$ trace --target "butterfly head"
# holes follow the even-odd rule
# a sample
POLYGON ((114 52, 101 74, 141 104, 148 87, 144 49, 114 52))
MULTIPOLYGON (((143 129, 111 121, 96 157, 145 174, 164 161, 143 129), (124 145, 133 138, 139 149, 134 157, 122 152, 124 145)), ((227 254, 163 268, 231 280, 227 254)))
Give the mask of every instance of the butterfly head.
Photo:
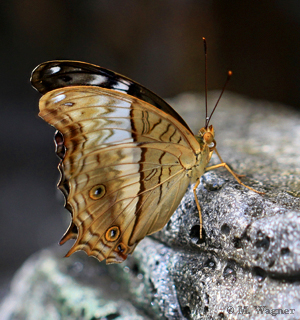
POLYGON ((200 140, 202 143, 208 147, 210 151, 212 151, 214 150, 216 146, 216 142, 214 139, 214 129, 212 125, 209 125, 211 126, 201 128, 199 131, 198 135, 196 136, 198 141, 200 140))

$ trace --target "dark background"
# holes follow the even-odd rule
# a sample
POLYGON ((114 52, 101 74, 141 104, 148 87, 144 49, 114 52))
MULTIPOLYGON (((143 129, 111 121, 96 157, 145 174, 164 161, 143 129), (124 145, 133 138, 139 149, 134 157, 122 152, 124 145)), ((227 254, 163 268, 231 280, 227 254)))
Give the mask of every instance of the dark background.
MULTIPOLYGON (((0 243, 1 247, 0 266, 0 285, 6 283, 9 277, 31 253, 57 242, 63 234, 69 216, 62 207, 63 199, 58 193, 55 186, 59 175, 56 168, 58 161, 54 153, 52 138, 54 130, 37 117, 39 94, 32 89, 29 81, 31 70, 41 62, 56 59, 73 59, 94 63, 121 73, 141 83, 163 97, 170 97, 185 91, 204 92, 204 68, 202 36, 206 37, 208 42, 209 90, 222 88, 228 69, 234 70, 228 90, 255 98, 281 102, 299 108, 300 72, 300 2, 295 0, 234 1, 182 0, 147 1, 143 0, 51 0, 32 0, 22 1, 12 0, 1 2, 0 9, 1 58, 0 63, 1 80, 0 91, 1 164, 0 169, 0 243)), ((199 107, 199 129, 203 121, 203 105, 199 107)))

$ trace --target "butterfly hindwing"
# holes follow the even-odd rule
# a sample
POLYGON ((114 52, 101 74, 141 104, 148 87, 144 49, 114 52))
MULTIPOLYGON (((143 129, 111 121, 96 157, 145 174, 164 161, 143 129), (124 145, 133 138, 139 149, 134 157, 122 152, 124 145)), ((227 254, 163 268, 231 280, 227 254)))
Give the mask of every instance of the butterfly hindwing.
POLYGON ((66 150, 60 151, 62 162, 59 167, 62 174, 60 186, 66 197, 66 205, 72 213, 72 224, 60 243, 77 238, 68 255, 78 250, 84 250, 87 254, 110 263, 122 262, 134 249, 138 242, 147 235, 159 230, 166 224, 178 205, 190 181, 186 170, 195 165, 195 153, 199 152, 199 145, 188 129, 170 115, 139 99, 113 90, 91 86, 72 86, 49 91, 40 100, 40 116, 63 134, 56 137, 61 150, 62 142, 66 150))

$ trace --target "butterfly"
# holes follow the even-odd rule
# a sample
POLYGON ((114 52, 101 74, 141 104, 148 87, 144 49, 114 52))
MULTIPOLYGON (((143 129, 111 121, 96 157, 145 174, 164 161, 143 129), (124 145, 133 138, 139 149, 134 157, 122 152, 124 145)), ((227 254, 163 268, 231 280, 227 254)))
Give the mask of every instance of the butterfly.
POLYGON ((70 256, 74 251, 82 250, 101 261, 106 259, 106 263, 122 263, 144 237, 160 230, 164 227, 179 204, 190 183, 195 183, 194 192, 200 220, 200 237, 202 237, 202 219, 200 205, 196 195, 196 189, 204 172, 220 167, 225 167, 236 179, 239 183, 253 191, 259 192, 241 182, 238 175, 232 171, 219 155, 214 138, 214 129, 207 119, 203 127, 196 136, 177 112, 156 94, 134 81, 114 72, 95 65, 76 61, 59 60, 42 63, 33 70, 31 80, 33 87, 43 94, 39 103, 40 117, 57 129, 55 135, 56 153, 61 160, 58 166, 61 176, 58 187, 63 193, 66 200, 65 207, 71 212, 72 222, 59 244, 63 244, 70 239, 77 239, 66 256, 70 256), (219 157, 221 164, 207 167, 214 151, 219 157))

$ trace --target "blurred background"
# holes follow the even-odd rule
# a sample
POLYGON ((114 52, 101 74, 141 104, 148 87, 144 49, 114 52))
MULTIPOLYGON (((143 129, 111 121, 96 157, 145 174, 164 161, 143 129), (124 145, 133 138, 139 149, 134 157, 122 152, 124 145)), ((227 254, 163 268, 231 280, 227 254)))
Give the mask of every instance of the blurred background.
MULTIPOLYGON (((23 1, 11 0, 0 2, 1 47, 0 56, 1 83, 0 90, 1 165, 0 170, 0 298, 7 290, 10 277, 28 256, 40 249, 58 242, 65 230, 69 215, 63 208, 63 199, 56 189, 59 174, 56 168, 58 161, 54 153, 53 136, 54 130, 37 117, 39 94, 31 88, 29 80, 32 69, 41 62, 56 59, 73 59, 97 64, 125 75, 143 84, 164 98, 171 97, 185 91, 204 92, 204 61, 202 37, 206 36, 208 43, 208 90, 220 89, 224 83, 227 71, 231 69, 234 73, 227 90, 254 98, 280 102, 298 109, 300 104, 300 2, 295 0, 267 0, 261 1, 215 0, 126 0, 63 0, 31 0, 23 1)), ((199 123, 203 122, 204 108, 199 106, 199 123)))

